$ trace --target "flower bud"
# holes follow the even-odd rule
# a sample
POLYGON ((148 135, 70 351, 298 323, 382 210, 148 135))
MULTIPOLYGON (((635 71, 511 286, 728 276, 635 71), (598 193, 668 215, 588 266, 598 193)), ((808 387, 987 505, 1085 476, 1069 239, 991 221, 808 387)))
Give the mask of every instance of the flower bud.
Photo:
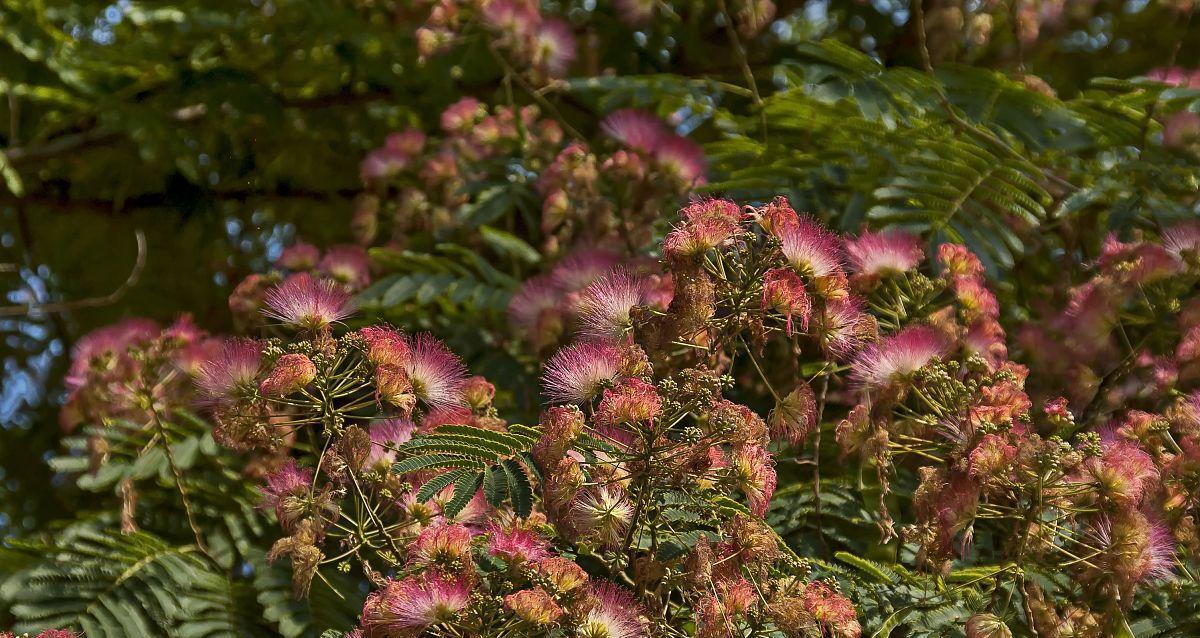
POLYGON ((316 378, 316 368, 314 363, 304 354, 293 353, 284 355, 278 359, 274 368, 259 385, 260 390, 265 396, 279 397, 294 393, 311 383, 316 378))
POLYGON ((518 591, 504 598, 504 605, 521 619, 536 625, 547 625, 556 621, 563 613, 562 609, 546 592, 539 588, 518 591))
POLYGON ((395 406, 405 413, 411 412, 416 402, 416 396, 413 391, 413 386, 404 370, 395 365, 385 364, 378 367, 375 374, 376 392, 379 399, 395 406))
POLYGON ((495 392, 495 387, 482 376, 474 376, 467 379, 463 389, 463 395, 468 405, 475 409, 482 409, 488 406, 494 398, 495 392))
POLYGON ((990 613, 973 614, 967 621, 965 629, 967 638, 1012 638, 1012 632, 1001 619, 990 613))

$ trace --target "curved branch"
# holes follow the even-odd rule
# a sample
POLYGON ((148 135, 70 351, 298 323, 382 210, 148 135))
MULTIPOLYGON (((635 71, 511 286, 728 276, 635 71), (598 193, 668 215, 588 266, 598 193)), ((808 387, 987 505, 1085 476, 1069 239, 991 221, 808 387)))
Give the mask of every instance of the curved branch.
POLYGON ((55 303, 21 305, 0 307, 0 317, 9 317, 36 314, 59 313, 81 308, 98 307, 113 304, 123 297, 130 288, 137 284, 144 269, 147 250, 147 245, 144 233, 139 229, 134 231, 137 244, 137 256, 134 264, 129 274, 123 283, 109 294, 102 296, 55 303))

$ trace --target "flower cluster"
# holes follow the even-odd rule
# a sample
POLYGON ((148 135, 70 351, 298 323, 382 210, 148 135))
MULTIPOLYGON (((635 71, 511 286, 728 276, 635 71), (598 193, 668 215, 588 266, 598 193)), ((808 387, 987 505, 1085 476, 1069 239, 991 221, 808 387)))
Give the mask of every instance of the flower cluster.
POLYGON ((418 54, 422 60, 447 51, 457 42, 471 36, 472 27, 482 24, 484 35, 489 41, 492 53, 513 67, 529 70, 530 77, 541 84, 563 77, 578 54, 575 33, 570 24, 561 18, 544 14, 536 0, 427 0, 416 4, 429 6, 423 25, 415 31, 418 54))
POLYGON ((366 250, 356 245, 336 245, 323 252, 314 245, 299 241, 281 251, 271 271, 263 274, 251 274, 241 281, 230 295, 228 303, 236 323, 245 329, 261 326, 267 320, 288 326, 316 329, 345 318, 353 311, 351 295, 364 289, 371 281, 371 265, 366 250))
MULTIPOLYGON (((1163 119, 1162 141, 1164 146, 1177 149, 1195 148, 1200 141, 1200 114, 1184 109, 1166 115, 1163 119)), ((1170 87, 1189 89, 1200 89, 1200 70, 1190 70, 1177 67, 1153 69, 1145 77, 1158 81, 1170 87)))
POLYGON ((593 150, 581 139, 564 144, 563 131, 555 120, 540 118, 535 105, 521 108, 497 107, 491 113, 474 98, 465 98, 447 107, 441 116, 441 131, 436 143, 415 127, 389 136, 383 147, 369 153, 362 163, 362 178, 372 192, 359 200, 353 222, 356 238, 365 245, 380 241, 399 247, 409 244, 413 233, 430 233, 439 237, 476 222, 450 213, 472 201, 468 184, 497 179, 531 185, 530 197, 540 199, 541 217, 538 227, 529 231, 540 235, 542 251, 553 257, 564 255, 581 245, 612 243, 631 254, 641 253, 651 242, 650 232, 660 210, 678 200, 687 190, 705 180, 706 158, 698 145, 670 130, 665 123, 647 112, 630 109, 615 112, 601 125, 622 147, 606 154, 593 150), (522 167, 496 163, 495 157, 521 156, 522 167))
POLYGON ((1160 238, 1142 238, 1126 243, 1111 234, 1104 242, 1087 280, 1065 289, 1048 291, 1051 302, 1040 308, 1040 317, 1024 326, 1018 338, 1037 373, 1035 381, 1049 387, 1060 378, 1069 380, 1064 394, 1091 417, 1127 405, 1157 406, 1179 386, 1195 385, 1200 369, 1200 301, 1192 290, 1200 277, 1200 222, 1186 222, 1165 230, 1160 238))
POLYGON ((139 422, 147 421, 151 412, 190 404, 195 392, 191 380, 199 375, 203 364, 219 345, 219 340, 200 330, 186 314, 166 328, 161 328, 153 321, 141 318, 128 318, 85 335, 76 343, 65 381, 67 396, 60 413, 60 423, 64 429, 71 430, 82 424, 99 425, 111 419, 139 422))

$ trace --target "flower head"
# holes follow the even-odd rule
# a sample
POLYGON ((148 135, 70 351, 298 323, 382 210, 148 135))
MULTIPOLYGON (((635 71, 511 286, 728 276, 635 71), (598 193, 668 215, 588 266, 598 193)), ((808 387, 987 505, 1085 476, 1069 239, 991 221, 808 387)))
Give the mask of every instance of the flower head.
POLYGON ((1200 220, 1191 220, 1176 225, 1166 230, 1163 234, 1163 245, 1166 249, 1177 257, 1186 261, 1189 254, 1195 259, 1200 258, 1200 220))
POLYGON ((811 217, 801 216, 792 224, 784 224, 772 229, 780 241, 780 249, 789 264, 803 275, 812 279, 816 285, 818 292, 828 296, 837 297, 840 288, 844 287, 844 274, 841 264, 842 258, 840 240, 811 217))
POLYGON ((666 138, 672 135, 662 120, 649 112, 637 109, 621 109, 610 114, 601 122, 601 130, 626 147, 648 153, 654 153, 666 138))
POLYGON ((857 273, 870 276, 886 276, 906 272, 916 267, 924 258, 920 238, 904 231, 886 231, 878 233, 866 232, 854 239, 846 240, 846 250, 851 267, 857 273))
POLYGON ((393 448, 411 440, 415 427, 411 419, 401 417, 377 420, 371 423, 368 430, 371 447, 364 467, 372 468, 393 462, 396 454, 393 448))
POLYGON ((465 560, 469 561, 469 554, 471 550, 471 532, 463 525, 438 522, 423 529, 409 547, 409 565, 424 567, 452 565, 465 560))
POLYGON ((533 588, 519 591, 504 597, 504 606, 523 620, 539 626, 551 624, 557 621, 564 613, 561 607, 543 590, 539 588, 533 588))
POLYGON ((1152 519, 1137 509, 1112 517, 1102 516, 1094 530, 1097 544, 1103 550, 1098 559, 1102 564, 1104 574, 1116 578, 1119 582, 1128 586, 1148 580, 1167 578, 1171 575, 1175 557, 1175 543, 1170 531, 1162 522, 1152 519))
POLYGON ((368 596, 362 614, 361 627, 366 638, 385 638, 395 636, 415 636, 434 624, 452 620, 470 604, 470 586, 462 579, 451 579, 434 572, 411 576, 398 581, 392 579, 381 589, 368 596))
POLYGON ((534 276, 525 281, 511 299, 508 308, 508 315, 510 323, 516 330, 539 347, 558 340, 564 328, 564 318, 559 306, 563 299, 564 293, 550 274, 534 276))
POLYGON ((565 74, 571 62, 575 60, 577 53, 576 41, 569 25, 564 21, 557 19, 546 19, 541 22, 533 37, 533 59, 535 64, 543 69, 547 75, 554 77, 560 77, 565 74))
POLYGON ((579 331, 582 336, 593 339, 618 338, 624 335, 631 325, 631 311, 636 307, 647 303, 645 281, 623 269, 618 269, 588 285, 580 294, 577 304, 580 326, 579 331))
POLYGON ((477 98, 467 96, 446 107, 440 117, 440 124, 443 131, 447 133, 464 133, 469 131, 474 124, 486 111, 482 104, 477 98))
POLYGON ((764 310, 773 310, 786 316, 786 332, 790 337, 793 327, 793 317, 799 317, 800 329, 807 332, 812 309, 812 303, 801 279, 791 268, 772 268, 764 274, 763 283, 762 306, 764 310))
POLYGON ((465 380, 463 387, 463 395, 467 405, 474 409, 481 410, 487 407, 492 401, 496 392, 496 387, 483 376, 475 375, 465 380))
POLYGON ((292 275, 266 292, 263 314, 291 326, 311 330, 322 328, 347 317, 352 314, 354 309, 348 293, 334 282, 327 280, 317 280, 306 272, 292 275))
POLYGON ((609 342, 583 342, 564 347, 552 356, 546 365, 543 377, 544 394, 553 401, 559 403, 584 403, 596 396, 604 386, 618 376, 625 358, 619 347, 609 342))
POLYGON ((577 633, 582 638, 642 638, 649 635, 646 623, 642 616, 640 607, 632 595, 618 585, 606 581, 593 582, 589 590, 589 598, 592 603, 591 608, 580 624, 577 633))
POLYGON ((1017 448, 1006 441, 1002 436, 995 434, 986 434, 971 452, 968 457, 969 467, 968 473, 972 478, 984 482, 1001 477, 1008 469, 1017 456, 1017 448))
POLYGON ((863 386, 873 389, 881 389, 901 381, 935 359, 944 355, 949 347, 948 339, 941 333, 930 326, 910 326, 880 342, 869 345, 859 353, 852 364, 852 377, 863 386))
POLYGON ((512 564, 534 563, 549 556, 549 543, 542 537, 534 531, 519 527, 506 528, 493 522, 488 525, 487 540, 487 547, 489 554, 502 559, 512 564))
POLYGON ((654 159, 664 172, 676 178, 679 183, 689 187, 704 184, 706 180, 707 158, 701 146, 693 140, 677 135, 671 134, 660 141, 654 152, 654 159))
POLYGON ((737 446, 730 460, 730 467, 738 486, 747 497, 750 511, 758 516, 764 516, 776 487, 777 478, 772 455, 762 446, 756 443, 737 446))
POLYGON ((389 326, 366 326, 359 330, 358 334, 366 345, 366 357, 369 362, 377 366, 385 365, 402 366, 407 362, 411 354, 409 345, 404 335, 389 326))
POLYGON ((551 556, 537 563, 536 570, 548 580, 556 592, 563 593, 568 593, 588 583, 589 578, 587 573, 579 565, 572 561, 558 556, 551 556))
POLYGON ((946 243, 938 246, 938 260, 947 274, 953 277, 982 277, 984 272, 982 264, 977 256, 964 246, 958 244, 946 243))
POLYGON ((550 274, 554 282, 562 291, 571 292, 579 291, 606 274, 612 271, 621 261, 620 255, 614 252, 602 249, 586 249, 573 251, 556 264, 550 274))
POLYGON ((820 581, 807 584, 802 595, 805 607, 815 621, 831 635, 840 638, 857 638, 861 633, 861 627, 857 619, 857 612, 850 600, 826 584, 820 581))
POLYGON ((816 333, 823 349, 839 359, 853 354, 865 343, 875 338, 878 328, 874 318, 863 310, 864 302, 858 297, 852 296, 833 300, 826 304, 822 312, 816 315, 816 333))
POLYGON ((408 340, 410 356, 403 366, 417 398, 430 407, 446 407, 463 403, 462 391, 466 377, 466 370, 460 359, 454 354, 440 341, 428 333, 422 333, 408 340))
POLYGON ((570 511, 570 521, 573 528, 582 534, 593 536, 606 546, 614 547, 623 541, 633 518, 634 506, 622 489, 616 486, 605 485, 583 491, 575 498, 570 511))
POLYGON ((330 248, 317 266, 318 271, 327 276, 346 284, 351 290, 360 290, 370 284, 370 263, 366 251, 362 247, 354 245, 338 245, 330 248))
POLYGON ((278 266, 295 271, 308 270, 316 266, 320 258, 320 250, 314 245, 303 242, 297 242, 282 251, 275 262, 278 266))
POLYGON ((984 318, 993 319, 999 317, 999 305, 993 293, 989 290, 981 277, 959 277, 954 279, 951 286, 959 303, 962 307, 964 314, 972 320, 984 318))
POLYGON ((298 468, 293 459, 288 459, 279 469, 266 475, 266 483, 261 489, 261 507, 274 510, 278 519, 286 527, 291 525, 303 511, 303 504, 299 501, 312 490, 313 470, 306 468, 298 468))
POLYGON ((254 388, 262 358, 262 345, 256 341, 247 339, 228 339, 215 350, 211 359, 201 365, 196 382, 203 393, 212 400, 227 401, 254 388))
POLYGON ((1102 441, 1102 452, 1100 456, 1087 459, 1083 465, 1085 477, 1095 481, 1100 493, 1117 504, 1129 507, 1136 507, 1159 479, 1159 472, 1151 457, 1135 443, 1123 438, 1110 437, 1102 441))
POLYGON ((278 397, 293 393, 308 385, 315 379, 317 372, 315 365, 308 356, 298 353, 292 353, 281 356, 270 373, 259 383, 259 388, 263 395, 278 397))
POLYGON ((622 423, 652 422, 658 416, 663 402, 653 385, 635 377, 620 380, 614 387, 605 390, 596 412, 595 420, 597 425, 610 426, 622 423))

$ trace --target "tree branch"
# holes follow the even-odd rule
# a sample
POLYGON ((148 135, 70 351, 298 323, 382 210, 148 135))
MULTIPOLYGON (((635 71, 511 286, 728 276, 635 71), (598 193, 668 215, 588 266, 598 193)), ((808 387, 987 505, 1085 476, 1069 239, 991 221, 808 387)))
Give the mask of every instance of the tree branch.
POLYGON ((132 269, 124 282, 109 294, 102 296, 62 302, 45 304, 32 304, 0 307, 0 317, 22 316, 32 314, 44 314, 59 313, 81 308, 106 306, 115 303, 131 288, 138 282, 145 265, 147 249, 144 233, 140 229, 135 231, 135 235, 137 243, 137 256, 132 269))

